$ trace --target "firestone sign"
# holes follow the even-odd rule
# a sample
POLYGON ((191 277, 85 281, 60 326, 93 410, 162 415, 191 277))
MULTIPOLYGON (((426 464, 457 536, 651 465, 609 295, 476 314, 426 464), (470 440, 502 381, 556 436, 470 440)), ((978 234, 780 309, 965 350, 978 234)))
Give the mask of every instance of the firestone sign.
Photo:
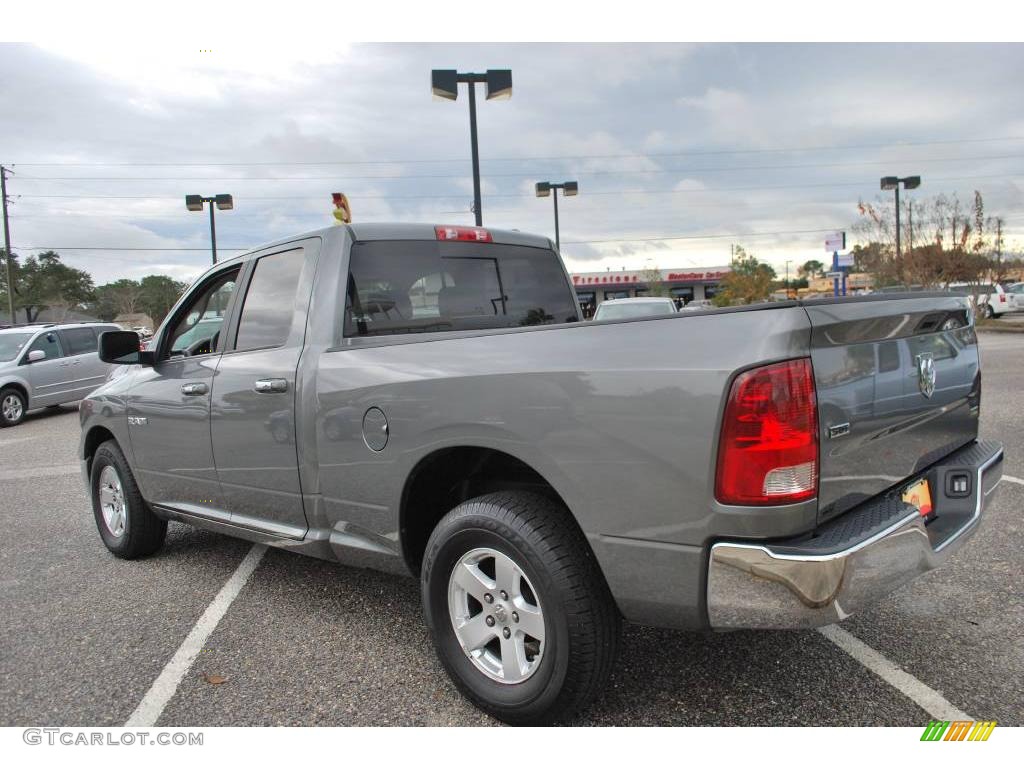
MULTIPOLYGON (((572 280, 575 286, 596 285, 619 285, 646 284, 647 280, 642 273, 622 272, 608 272, 606 273, 576 274, 572 275, 572 280)), ((668 282, 714 282, 720 280, 728 274, 729 269, 715 269, 710 270, 679 272, 662 270, 661 280, 668 282)))

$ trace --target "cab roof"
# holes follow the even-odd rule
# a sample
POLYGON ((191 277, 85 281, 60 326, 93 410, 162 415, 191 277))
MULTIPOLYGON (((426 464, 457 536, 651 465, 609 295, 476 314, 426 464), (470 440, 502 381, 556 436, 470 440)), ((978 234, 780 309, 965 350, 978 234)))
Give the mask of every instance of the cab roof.
MULTIPOLYGON (((468 227, 462 224, 454 225, 441 222, 436 224, 416 223, 355 223, 347 225, 354 239, 358 242, 384 240, 437 240, 435 226, 468 227)), ((544 248, 550 248, 552 244, 549 238, 513 230, 496 229, 485 226, 480 228, 490 233, 493 242, 498 244, 519 245, 544 248)))

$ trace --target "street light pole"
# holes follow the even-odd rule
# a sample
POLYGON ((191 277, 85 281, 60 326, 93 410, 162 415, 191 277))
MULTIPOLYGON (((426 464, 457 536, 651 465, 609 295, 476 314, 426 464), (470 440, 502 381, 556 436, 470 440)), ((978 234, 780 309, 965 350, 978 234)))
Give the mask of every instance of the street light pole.
POLYGON ((562 183, 550 182, 538 182, 535 186, 535 193, 537 197, 546 197, 549 195, 553 196, 556 250, 560 251, 560 232, 558 202, 558 191, 560 188, 565 196, 574 196, 578 194, 578 182, 574 181, 567 181, 562 183))
POLYGON ((206 197, 199 195, 186 195, 186 206, 189 211, 201 212, 205 203, 209 205, 212 262, 215 266, 217 262, 215 219, 215 208, 222 210, 233 210, 233 197, 229 194, 219 194, 214 196, 206 197))
POLYGON ((476 226, 482 226, 482 205, 480 181, 479 156, 475 91, 475 82, 470 82, 468 88, 470 120, 472 167, 474 196, 473 210, 476 226))
POLYGON ((477 83, 485 83, 487 90, 486 100, 504 99, 511 98, 512 86, 511 70, 488 70, 484 73, 460 73, 455 70, 432 70, 431 77, 432 93, 437 97, 450 100, 458 99, 458 82, 467 83, 469 100, 471 145, 474 197, 473 209, 476 226, 482 226, 482 200, 480 180, 478 138, 475 89, 477 83))
POLYGON ((0 165, 0 201, 2 201, 2 213, 4 232, 5 262, 8 300, 8 308, 13 326, 17 323, 14 302, 14 288, 12 270, 12 258, 9 230, 8 207, 8 200, 6 190, 6 175, 9 171, 4 167, 0 165))
POLYGON ((898 259, 901 255, 901 229, 900 220, 901 216, 899 184, 895 188, 895 211, 896 233, 896 253, 898 259))
POLYGON ((555 231, 556 237, 556 250, 560 251, 560 235, 559 226, 558 203, 558 199, 557 188, 556 188, 553 195, 555 231))
POLYGON ((901 216, 900 207, 900 186, 907 190, 915 189, 919 187, 921 182, 921 176, 911 176, 905 177, 887 176, 880 179, 880 188, 885 191, 890 190, 894 190, 895 194, 895 209, 896 232, 895 237, 897 258, 901 257, 901 229, 900 220, 901 216))
POLYGON ((215 207, 212 203, 209 207, 211 238, 212 262, 214 266, 217 262, 216 236, 215 223, 215 207))

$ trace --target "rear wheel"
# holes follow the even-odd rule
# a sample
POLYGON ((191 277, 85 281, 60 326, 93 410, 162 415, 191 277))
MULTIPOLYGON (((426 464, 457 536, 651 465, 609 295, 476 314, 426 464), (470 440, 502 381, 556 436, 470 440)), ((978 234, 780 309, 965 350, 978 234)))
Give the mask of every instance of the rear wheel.
POLYGON ((990 304, 986 303, 983 307, 983 314, 984 318, 988 319, 992 319, 996 316, 994 310, 990 304))
POLYGON ((18 389, 11 387, 0 391, 0 427, 6 427, 15 426, 21 422, 24 418, 27 405, 23 394, 18 389))
POLYGON ((116 556, 127 559, 143 557, 155 553, 162 545, 166 535, 167 523, 154 514, 143 499, 129 467, 117 443, 111 439, 99 446, 93 458, 90 479, 94 515, 99 532, 106 547, 116 556))
POLYGON ((607 683, 615 658, 621 619, 586 541, 565 509, 538 493, 499 492, 469 500, 453 510, 437 525, 428 542, 422 573, 422 590, 427 621, 441 662, 460 691, 485 712, 512 724, 542 724, 561 720, 587 705, 607 683))

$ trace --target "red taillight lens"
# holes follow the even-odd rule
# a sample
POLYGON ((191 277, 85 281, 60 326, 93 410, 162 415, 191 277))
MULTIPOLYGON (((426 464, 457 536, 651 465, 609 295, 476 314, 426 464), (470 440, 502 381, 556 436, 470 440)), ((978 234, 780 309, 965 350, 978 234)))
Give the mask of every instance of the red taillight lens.
POLYGON ((436 226, 435 229, 437 240, 456 241, 467 241, 488 243, 492 242, 492 237, 489 231, 485 229, 475 227, 453 226, 436 226))
POLYGON ((816 497, 818 478, 818 438, 816 398, 812 367, 809 359, 804 358, 765 366, 742 373, 733 382, 725 411, 720 438, 716 479, 716 497, 720 503, 742 505, 772 505, 798 502, 816 497))

